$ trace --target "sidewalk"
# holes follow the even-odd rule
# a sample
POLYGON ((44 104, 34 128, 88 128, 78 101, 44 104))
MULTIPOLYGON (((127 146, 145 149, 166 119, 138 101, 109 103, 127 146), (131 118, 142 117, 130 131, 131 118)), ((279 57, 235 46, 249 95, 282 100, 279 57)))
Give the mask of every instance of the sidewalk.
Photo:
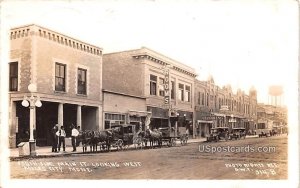
MULTIPOLYGON (((36 157, 49 157, 62 156, 78 154, 82 154, 82 147, 81 145, 77 147, 77 151, 76 152, 72 152, 73 148, 72 147, 69 143, 66 142, 66 148, 65 152, 62 151, 62 147, 60 152, 52 152, 52 148, 51 146, 47 146, 41 147, 36 146, 36 157)), ((19 148, 11 148, 10 151, 10 159, 23 158, 28 158, 31 156, 19 156, 19 148)), ((195 139, 190 139, 189 138, 188 143, 194 143, 206 141, 206 138, 197 138, 195 139)), ((176 145, 180 145, 180 141, 176 141, 176 145)), ((86 153, 89 153, 90 149, 89 147, 87 148, 88 152, 86 153)), ((132 147, 133 149, 133 145, 129 147, 131 148, 132 147)))

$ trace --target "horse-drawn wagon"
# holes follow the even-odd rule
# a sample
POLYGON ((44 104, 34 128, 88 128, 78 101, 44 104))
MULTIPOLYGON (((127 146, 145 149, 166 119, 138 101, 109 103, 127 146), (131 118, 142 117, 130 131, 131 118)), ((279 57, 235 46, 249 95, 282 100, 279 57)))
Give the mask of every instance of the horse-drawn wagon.
POLYGON ((188 133, 187 133, 185 128, 183 127, 179 127, 177 130, 177 134, 174 127, 162 127, 164 128, 159 128, 158 131, 160 131, 162 134, 162 142, 168 143, 166 144, 169 146, 176 146, 176 140, 180 140, 182 146, 183 145, 187 144, 188 137, 188 133))
POLYGON ((117 149, 121 149, 126 148, 133 144, 137 146, 142 146, 143 142, 142 136, 140 133, 142 132, 139 127, 136 127, 136 125, 129 124, 126 124, 122 125, 115 125, 111 127, 112 135, 112 141, 111 145, 112 147, 116 147, 117 149))
POLYGON ((243 138, 245 139, 246 135, 246 131, 245 128, 241 127, 237 127, 239 128, 233 128, 230 134, 229 135, 229 139, 231 140, 235 139, 235 140, 243 138))

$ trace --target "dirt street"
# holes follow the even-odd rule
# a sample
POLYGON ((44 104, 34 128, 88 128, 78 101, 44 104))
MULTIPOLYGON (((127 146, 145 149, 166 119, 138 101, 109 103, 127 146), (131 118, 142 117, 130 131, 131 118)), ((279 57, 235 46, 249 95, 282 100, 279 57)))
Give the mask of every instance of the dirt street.
POLYGON ((226 141, 207 143, 192 143, 185 146, 171 147, 166 147, 154 149, 134 150, 122 151, 106 153, 86 154, 78 154, 66 157, 59 157, 19 160, 10 162, 11 172, 11 178, 26 179, 91 179, 196 179, 200 180, 209 179, 287 179, 288 175, 287 162, 287 136, 284 135, 266 138, 251 138, 234 141, 226 141))

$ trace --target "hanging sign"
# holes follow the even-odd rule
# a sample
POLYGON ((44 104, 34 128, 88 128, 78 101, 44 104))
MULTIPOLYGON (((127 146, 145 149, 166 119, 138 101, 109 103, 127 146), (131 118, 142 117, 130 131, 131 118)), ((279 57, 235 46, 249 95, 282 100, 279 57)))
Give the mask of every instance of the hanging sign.
POLYGON ((165 92, 164 99, 164 103, 166 104, 170 104, 170 94, 169 79, 170 81, 169 69, 165 68, 164 71, 165 78, 164 81, 164 94, 165 92))

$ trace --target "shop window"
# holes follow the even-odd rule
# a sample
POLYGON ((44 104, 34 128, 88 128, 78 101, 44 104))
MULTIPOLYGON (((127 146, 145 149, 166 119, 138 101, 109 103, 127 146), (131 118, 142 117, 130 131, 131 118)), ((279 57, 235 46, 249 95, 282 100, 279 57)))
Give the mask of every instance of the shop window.
POLYGON ((55 90, 58 91, 65 91, 65 85, 66 71, 65 73, 66 69, 66 65, 60 63, 56 63, 55 66, 55 90))
POLYGON ((77 93, 80 94, 86 95, 87 93, 87 89, 86 89, 87 84, 86 79, 87 81, 86 77, 87 79, 86 74, 87 76, 87 70, 79 68, 78 69, 78 76, 77 83, 78 83, 77 87, 78 85, 77 89, 77 93))
POLYGON ((125 124, 125 115, 123 114, 106 113, 105 113, 104 118, 105 116, 105 129, 111 128, 109 127, 112 125, 116 125, 125 124))
POLYGON ((9 63, 9 91, 17 91, 18 89, 18 62, 13 62, 9 63))
POLYGON ((150 95, 156 95, 157 91, 156 92, 157 88, 157 76, 151 75, 150 76, 150 95))

